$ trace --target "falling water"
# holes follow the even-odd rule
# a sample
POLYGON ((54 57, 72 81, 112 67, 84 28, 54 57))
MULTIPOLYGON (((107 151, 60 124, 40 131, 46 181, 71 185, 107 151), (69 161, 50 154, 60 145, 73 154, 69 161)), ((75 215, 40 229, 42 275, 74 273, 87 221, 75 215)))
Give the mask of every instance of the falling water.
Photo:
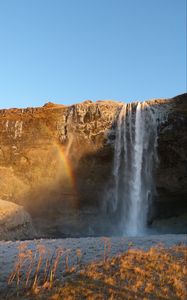
POLYGON ((137 235, 145 233, 146 229, 148 209, 155 191, 153 176, 153 169, 157 161, 157 154, 156 150, 157 146, 157 117, 154 109, 145 102, 139 103, 133 104, 124 104, 121 109, 118 118, 116 133, 113 174, 114 178, 114 184, 112 200, 112 212, 118 212, 120 222, 120 226, 124 234, 133 235, 137 235))

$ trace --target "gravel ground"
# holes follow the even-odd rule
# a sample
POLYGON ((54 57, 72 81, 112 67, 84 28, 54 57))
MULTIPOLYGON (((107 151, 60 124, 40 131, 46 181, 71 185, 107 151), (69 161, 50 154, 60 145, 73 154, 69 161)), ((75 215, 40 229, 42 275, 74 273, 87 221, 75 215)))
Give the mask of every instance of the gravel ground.
POLYGON ((104 247, 109 244, 107 252, 108 256, 113 256, 119 254, 123 252, 129 248, 142 248, 146 250, 158 244, 162 244, 166 247, 170 247, 181 243, 187 245, 187 235, 181 234, 176 235, 172 234, 164 235, 152 235, 140 237, 117 237, 105 238, 99 237, 78 238, 56 239, 45 239, 25 241, 19 241, 15 242, 9 241, 8 242, 0 241, 0 295, 3 290, 7 288, 7 280, 14 267, 19 251, 20 246, 26 245, 28 249, 34 250, 43 245, 51 251, 51 256, 57 248, 61 248, 65 250, 70 250, 69 259, 70 264, 77 264, 77 249, 80 249, 82 258, 81 259, 81 263, 85 264, 92 261, 96 261, 103 260, 105 251, 104 252, 104 247))

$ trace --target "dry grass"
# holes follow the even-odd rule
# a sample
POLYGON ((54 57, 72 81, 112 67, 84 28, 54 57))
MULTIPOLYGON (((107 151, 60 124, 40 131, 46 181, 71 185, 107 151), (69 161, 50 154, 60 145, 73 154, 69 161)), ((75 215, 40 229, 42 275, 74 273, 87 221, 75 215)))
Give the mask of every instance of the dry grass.
MULTIPOLYGON (((16 284, 18 290, 14 290, 14 296, 7 297, 7 299, 32 299, 69 300, 77 299, 100 300, 108 299, 112 300, 117 299, 164 299, 173 300, 180 299, 182 300, 187 299, 187 292, 186 288, 187 276, 186 264, 187 260, 187 248, 182 245, 166 249, 159 245, 146 252, 142 250, 130 249, 123 254, 109 259, 107 253, 110 248, 110 242, 108 239, 104 240, 104 254, 103 261, 98 263, 92 263, 86 266, 69 268, 68 263, 69 254, 61 249, 57 249, 55 253, 51 256, 50 262, 45 248, 39 248, 37 254, 37 262, 35 265, 33 255, 25 249, 21 249, 18 261, 9 279, 9 285, 16 284), (65 259, 66 268, 59 274, 59 268, 62 268, 62 258, 65 259), (23 267, 27 262, 29 261, 25 272, 23 267), (41 266, 43 266, 43 270, 41 273, 41 266)), ((81 260, 81 250, 77 248, 77 263, 80 264, 81 260)))
MULTIPOLYGON (((22 243, 19 247, 19 252, 17 260, 15 264, 14 269, 11 273, 8 279, 8 283, 9 287, 16 288, 17 291, 26 290, 26 291, 30 290, 35 293, 35 291, 42 287, 46 288, 52 288, 56 275, 57 269, 65 272, 69 272, 69 255, 71 251, 70 249, 57 248, 54 252, 44 246, 39 244, 35 250, 27 249, 26 243, 22 243)), ((80 259, 80 252, 77 248, 77 263, 80 259)))
POLYGON ((186 247, 179 246, 168 250, 161 248, 153 248, 146 252, 138 250, 130 250, 122 255, 101 263, 95 264, 93 263, 83 269, 73 276, 68 279, 61 288, 58 287, 57 292, 52 295, 49 299, 53 300, 68 299, 95 299, 99 300, 108 299, 187 299, 186 282, 187 282, 186 261, 186 247))

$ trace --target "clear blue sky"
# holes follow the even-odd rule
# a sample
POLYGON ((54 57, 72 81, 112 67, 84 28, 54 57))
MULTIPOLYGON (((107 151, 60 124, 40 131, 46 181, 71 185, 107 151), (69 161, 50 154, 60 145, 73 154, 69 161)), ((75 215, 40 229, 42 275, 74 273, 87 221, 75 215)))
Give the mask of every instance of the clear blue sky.
POLYGON ((112 99, 126 101, 140 100, 163 97, 169 98, 186 91, 186 0, 180 0, 0 0, 0 107, 18 107, 39 106, 48 101, 66 104, 81 102, 86 99, 112 99))

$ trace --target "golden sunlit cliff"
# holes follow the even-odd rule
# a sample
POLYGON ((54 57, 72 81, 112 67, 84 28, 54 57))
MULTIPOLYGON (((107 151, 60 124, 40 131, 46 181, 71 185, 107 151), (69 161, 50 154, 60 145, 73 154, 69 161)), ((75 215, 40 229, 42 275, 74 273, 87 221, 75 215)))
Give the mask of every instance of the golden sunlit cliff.
MULTIPOLYGON (((101 101, 93 102, 88 100, 83 103, 67 106, 48 103, 42 107, 19 109, 0 109, 0 198, 23 205, 35 220, 36 225, 42 233, 68 235, 88 234, 105 232, 110 229, 109 225, 103 226, 101 231, 100 221, 107 217, 102 214, 104 192, 111 175, 113 162, 116 120, 123 102, 101 101), (68 210, 68 217, 64 215, 68 210), (43 225, 39 222, 43 218, 43 225)), ((150 212, 150 223, 161 218, 178 217, 186 211, 187 177, 186 178, 187 144, 187 108, 186 93, 175 98, 147 101, 148 104, 167 111, 167 119, 159 125, 158 146, 159 164, 155 174, 157 190, 157 196, 154 201, 152 212, 150 212)))

